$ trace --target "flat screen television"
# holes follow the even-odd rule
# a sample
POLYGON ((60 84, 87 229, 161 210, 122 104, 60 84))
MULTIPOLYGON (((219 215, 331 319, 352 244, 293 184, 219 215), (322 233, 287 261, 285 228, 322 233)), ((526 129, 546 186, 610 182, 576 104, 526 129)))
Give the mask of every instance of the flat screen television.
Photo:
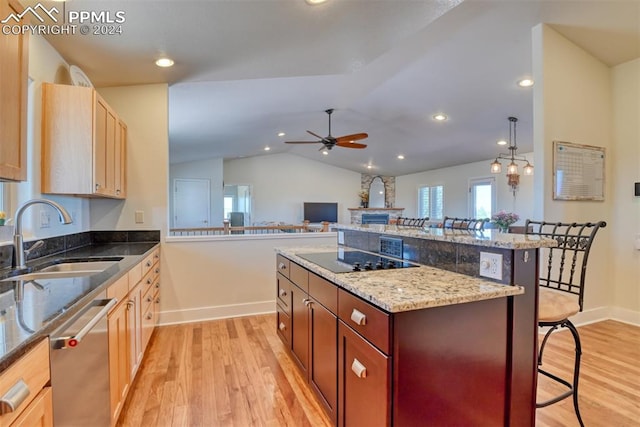
POLYGON ((303 219, 313 223, 319 223, 325 221, 332 223, 338 223, 338 202, 303 202, 303 219))

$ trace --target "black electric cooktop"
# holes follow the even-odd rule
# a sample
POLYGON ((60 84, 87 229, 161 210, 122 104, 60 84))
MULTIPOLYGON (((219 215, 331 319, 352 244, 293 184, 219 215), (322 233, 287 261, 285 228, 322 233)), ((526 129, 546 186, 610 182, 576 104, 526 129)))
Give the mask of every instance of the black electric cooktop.
POLYGON ((369 271, 385 269, 392 269, 414 267, 418 265, 401 260, 379 255, 356 250, 347 250, 339 249, 335 251, 312 253, 297 253, 296 255, 321 267, 336 273, 341 273, 359 271, 369 271))

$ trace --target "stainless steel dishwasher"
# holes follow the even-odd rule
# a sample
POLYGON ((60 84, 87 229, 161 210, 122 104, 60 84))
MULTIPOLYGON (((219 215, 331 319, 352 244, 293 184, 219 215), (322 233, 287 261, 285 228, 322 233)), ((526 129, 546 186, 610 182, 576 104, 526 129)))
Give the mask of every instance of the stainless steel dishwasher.
POLYGON ((108 330, 107 313, 116 303, 116 299, 106 299, 106 291, 81 310, 51 335, 51 378, 53 397, 53 413, 55 427, 80 426, 105 427, 110 425, 109 361, 108 356, 108 330))

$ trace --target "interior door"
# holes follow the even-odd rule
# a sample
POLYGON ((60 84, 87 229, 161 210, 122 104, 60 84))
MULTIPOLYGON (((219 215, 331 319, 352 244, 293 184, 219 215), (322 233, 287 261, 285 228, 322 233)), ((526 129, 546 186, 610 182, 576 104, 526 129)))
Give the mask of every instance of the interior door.
POLYGON ((204 228, 210 226, 210 181, 207 179, 174 179, 173 188, 174 197, 173 210, 174 228, 204 228))

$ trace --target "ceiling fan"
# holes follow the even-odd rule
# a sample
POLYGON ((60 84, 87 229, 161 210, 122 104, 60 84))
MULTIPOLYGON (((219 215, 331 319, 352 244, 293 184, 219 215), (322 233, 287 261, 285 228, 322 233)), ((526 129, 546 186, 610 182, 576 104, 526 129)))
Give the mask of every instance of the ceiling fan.
POLYGON ((312 144, 321 143, 325 146, 319 150, 325 149, 330 150, 335 146, 347 148, 362 149, 366 148, 367 144, 357 143, 355 141, 367 138, 369 134, 365 133, 360 133, 336 137, 331 136, 331 115, 335 109, 328 109, 324 111, 329 115, 329 132, 327 137, 323 137, 311 131, 307 130, 308 133, 320 139, 319 141, 285 141, 285 143, 292 144, 312 144))

